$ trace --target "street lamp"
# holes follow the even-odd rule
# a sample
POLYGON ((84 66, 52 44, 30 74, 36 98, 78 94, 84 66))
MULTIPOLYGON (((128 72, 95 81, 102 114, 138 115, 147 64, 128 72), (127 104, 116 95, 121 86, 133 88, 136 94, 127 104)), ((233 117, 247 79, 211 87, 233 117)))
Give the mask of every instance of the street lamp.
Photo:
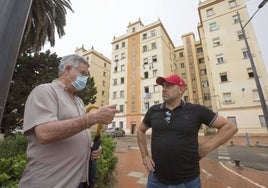
POLYGON ((259 10, 261 8, 266 4, 268 0, 263 0, 258 7, 258 8, 255 12, 250 18, 244 25, 244 27, 242 24, 239 13, 237 12, 238 19, 240 24, 244 40, 245 40, 245 42, 248 54, 252 69, 254 77, 256 84, 257 89, 260 100, 260 101, 262 108, 263 113, 265 122, 268 131, 268 112, 266 103, 261 86, 257 72, 252 55, 249 46, 245 32, 244 28, 251 20, 254 16, 259 10))

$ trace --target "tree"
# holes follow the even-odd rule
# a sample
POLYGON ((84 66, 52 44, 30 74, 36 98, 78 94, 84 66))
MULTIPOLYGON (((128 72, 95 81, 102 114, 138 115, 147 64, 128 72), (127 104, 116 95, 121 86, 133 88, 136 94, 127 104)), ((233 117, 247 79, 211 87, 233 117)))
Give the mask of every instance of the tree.
POLYGON ((65 16, 67 12, 66 8, 74 12, 70 4, 70 0, 33 0, 31 8, 29 14, 20 49, 20 54, 23 53, 29 49, 33 49, 35 52, 39 52, 44 45, 46 41, 49 41, 51 46, 55 46, 55 27, 60 38, 65 35, 64 27, 66 24, 66 20, 65 16))
MULTIPOLYGON (((33 88, 40 84, 44 83, 48 83, 58 77, 58 70, 57 68, 60 62, 60 58, 55 53, 51 54, 49 50, 44 53, 33 53, 29 50, 28 52, 19 57, 14 70, 13 78, 11 82, 9 93, 6 105, 2 122, 3 132, 4 134, 8 134, 17 127, 22 126, 23 122, 24 106, 27 98, 33 88)), ((77 94, 81 97, 85 104, 91 103, 94 104, 96 100, 95 96, 97 92, 95 85, 94 78, 90 77, 87 84, 86 88, 77 94)))

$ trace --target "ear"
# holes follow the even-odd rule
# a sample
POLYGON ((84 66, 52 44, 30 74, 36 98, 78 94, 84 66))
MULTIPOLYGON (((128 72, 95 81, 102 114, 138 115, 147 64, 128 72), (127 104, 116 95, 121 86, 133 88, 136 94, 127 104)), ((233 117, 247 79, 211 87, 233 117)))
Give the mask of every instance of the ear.
POLYGON ((186 86, 180 86, 180 91, 182 95, 185 91, 186 89, 186 86))
POLYGON ((69 73, 72 68, 72 66, 69 65, 65 66, 64 71, 64 72, 69 73))

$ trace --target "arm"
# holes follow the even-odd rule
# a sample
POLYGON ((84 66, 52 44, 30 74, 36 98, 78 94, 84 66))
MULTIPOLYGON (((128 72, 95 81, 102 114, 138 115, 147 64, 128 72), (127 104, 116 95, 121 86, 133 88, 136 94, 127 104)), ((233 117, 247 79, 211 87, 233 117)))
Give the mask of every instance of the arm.
POLYGON ((54 121, 37 125, 34 129, 37 137, 40 143, 47 144, 45 143, 50 143, 65 139, 74 135, 81 131, 91 127, 93 125, 97 123, 104 124, 110 124, 113 119, 116 112, 118 112, 116 109, 116 105, 112 105, 108 106, 102 107, 95 111, 88 113, 84 114, 83 116, 69 119, 65 120, 54 121))
POLYGON ((226 142, 238 131, 237 127, 231 122, 225 118, 221 116, 218 115, 214 122, 213 121, 212 127, 217 128, 218 130, 216 135, 210 140, 205 143, 200 145, 199 148, 199 155, 201 158, 205 157, 208 153, 226 142))
POLYGON ((155 165, 151 157, 148 152, 147 145, 146 137, 145 132, 150 128, 143 123, 142 122, 137 131, 137 139, 141 154, 142 155, 143 163, 147 171, 148 172, 152 172, 154 171, 154 167, 155 165))

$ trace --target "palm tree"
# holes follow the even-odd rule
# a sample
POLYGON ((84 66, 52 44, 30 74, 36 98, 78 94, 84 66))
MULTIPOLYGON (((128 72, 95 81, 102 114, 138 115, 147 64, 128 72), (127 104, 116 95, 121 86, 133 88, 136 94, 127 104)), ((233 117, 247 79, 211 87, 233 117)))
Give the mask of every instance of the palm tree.
POLYGON ((66 20, 65 16, 67 12, 66 8, 73 12, 71 5, 70 0, 33 0, 30 12, 28 18, 21 45, 20 50, 20 54, 24 53, 27 49, 31 49, 38 53, 44 45, 47 40, 51 46, 55 46, 55 27, 57 30, 59 37, 65 36, 64 27, 66 24, 66 20))

